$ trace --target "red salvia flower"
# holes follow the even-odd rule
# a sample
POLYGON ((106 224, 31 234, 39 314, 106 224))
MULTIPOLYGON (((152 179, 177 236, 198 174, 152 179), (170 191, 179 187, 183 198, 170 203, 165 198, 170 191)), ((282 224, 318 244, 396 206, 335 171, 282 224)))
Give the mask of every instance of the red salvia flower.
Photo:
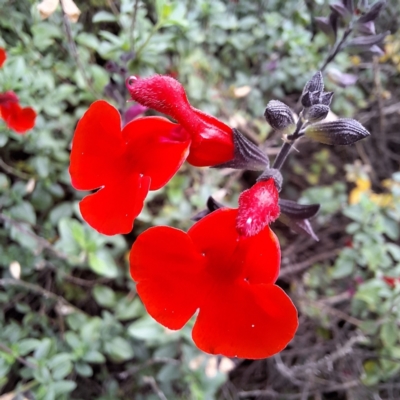
POLYGON ((141 234, 133 245, 130 256, 130 270, 132 278, 137 282, 137 291, 150 315, 157 321, 168 328, 174 330, 182 328, 198 309, 199 311, 192 333, 193 340, 200 349, 208 353, 256 359, 268 357, 282 350, 292 340, 298 325, 297 312, 292 302, 282 289, 274 284, 279 274, 280 258, 280 250, 278 240, 268 226, 252 237, 240 236, 236 229, 237 210, 224 208, 216 211, 200 220, 187 233, 170 227, 154 227, 141 234))
POLYGON ((0 47, 0 68, 2 67, 5 62, 7 58, 7 55, 5 49, 0 47))
POLYGON ((188 100, 183 86, 176 80, 169 76, 156 75, 148 78, 141 78, 132 76, 127 79, 126 84, 132 98, 139 103, 143 105, 170 116, 176 120, 191 136, 192 143, 187 161, 195 166, 210 166, 220 164, 231 160, 234 156, 234 146, 232 133, 232 129, 221 121, 214 117, 192 107, 188 100))
POLYGON ((268 225, 279 217, 280 209, 278 202, 279 198, 279 194, 273 179, 272 178, 265 181, 261 181, 257 183, 249 189, 241 193, 239 197, 239 204, 237 220, 237 228, 239 233, 244 236, 252 236, 257 234, 268 225))
POLYGON ((82 190, 100 189, 95 193, 84 198, 80 203, 80 210, 86 222, 101 233, 110 235, 132 231, 133 222, 142 209, 144 200, 149 190, 157 190, 167 183, 186 159, 191 139, 180 126, 160 117, 146 117, 134 120, 121 129, 121 118, 119 112, 106 101, 96 101, 89 108, 77 125, 72 145, 70 172, 72 185, 77 189, 82 190))
POLYGON ((383 276, 383 279, 389 286, 393 288, 395 287, 397 283, 400 283, 400 279, 399 277, 395 277, 383 276))
POLYGON ((8 91, 8 92, 0 94, 0 116, 4 121, 9 128, 17 132, 22 134, 34 127, 35 123, 36 116, 36 112, 30 107, 26 107, 22 108, 19 104, 17 95, 13 91, 8 91))

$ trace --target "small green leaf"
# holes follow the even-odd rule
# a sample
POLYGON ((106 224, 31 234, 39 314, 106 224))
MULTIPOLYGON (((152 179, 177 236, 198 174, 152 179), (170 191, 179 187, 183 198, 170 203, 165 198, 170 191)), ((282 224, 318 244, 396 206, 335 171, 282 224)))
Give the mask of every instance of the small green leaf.
POLYGON ((89 260, 89 265, 93 271, 102 276, 110 278, 114 278, 118 276, 118 268, 109 252, 105 249, 101 249, 94 253, 90 253, 88 258, 89 260))
POLYGON ((388 321, 383 324, 380 331, 380 337, 383 343, 386 347, 391 347, 395 345, 398 339, 398 328, 396 323, 392 321, 388 321))
POLYGON ((93 295, 95 299, 98 304, 104 307, 110 307, 110 308, 114 306, 116 302, 116 296, 114 291, 108 287, 103 285, 96 285, 93 289, 93 295))

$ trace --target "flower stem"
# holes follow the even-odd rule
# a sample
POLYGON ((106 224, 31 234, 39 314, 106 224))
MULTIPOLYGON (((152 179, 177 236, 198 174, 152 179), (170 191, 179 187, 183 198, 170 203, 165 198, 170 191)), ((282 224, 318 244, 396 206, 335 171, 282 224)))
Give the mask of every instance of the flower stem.
POLYGON ((293 145, 296 140, 303 136, 301 129, 304 123, 302 117, 302 112, 300 112, 295 131, 293 134, 287 136, 286 140, 283 145, 274 161, 272 168, 275 169, 280 170, 288 156, 293 145))
POLYGON ((352 25, 350 25, 344 32, 342 37, 340 41, 339 42, 337 41, 335 45, 329 53, 324 63, 320 69, 322 73, 326 68, 328 64, 334 60, 337 55, 342 49, 344 43, 348 36, 352 33, 353 29, 352 25))

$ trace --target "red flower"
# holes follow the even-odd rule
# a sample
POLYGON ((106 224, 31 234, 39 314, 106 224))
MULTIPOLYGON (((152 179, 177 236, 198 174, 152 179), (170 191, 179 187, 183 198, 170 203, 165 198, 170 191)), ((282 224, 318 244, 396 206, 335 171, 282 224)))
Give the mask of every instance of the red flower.
POLYGON ((232 129, 228 126, 214 117, 192 107, 188 101, 184 88, 178 81, 169 76, 157 75, 144 79, 132 76, 126 80, 126 85, 131 95, 132 99, 143 105, 170 116, 176 120, 191 136, 192 143, 187 161, 195 166, 209 166, 223 163, 231 160, 234 156, 234 147, 232 129))
POLYGON ((29 130, 33 128, 35 124, 36 114, 32 107, 27 107, 23 108, 19 105, 17 96, 13 91, 8 91, 8 92, 0 94, 0 116, 5 122, 8 127, 18 133, 24 133, 29 130))
POLYGON ((160 117, 145 117, 131 121, 121 131, 121 117, 117 110, 106 101, 96 101, 89 108, 77 125, 72 146, 70 172, 72 185, 79 190, 101 189, 95 193, 84 198, 80 203, 80 208, 83 218, 94 228, 104 234, 111 235, 119 233, 127 233, 132 230, 133 222, 142 209, 144 200, 149 190, 157 190, 167 183, 186 159, 190 142, 188 135, 180 126, 160 117))
POLYGON ((239 204, 237 220, 237 228, 239 233, 244 236, 252 236, 257 234, 273 221, 277 219, 280 213, 280 208, 278 202, 279 198, 279 194, 273 179, 272 178, 265 181, 261 181, 257 183, 249 189, 241 193, 239 200, 239 204))
POLYGON ((7 55, 5 49, 0 47, 0 68, 2 67, 5 62, 7 58, 7 55))
POLYGON ((208 353, 256 359, 268 357, 282 350, 292 340, 298 325, 297 312, 292 302, 282 289, 274 284, 279 274, 280 258, 280 250, 278 240, 268 226, 257 234, 248 238, 239 235, 236 229, 237 210, 223 208, 216 211, 200 220, 186 233, 170 227, 154 227, 141 234, 133 245, 130 256, 130 270, 132 278, 137 282, 137 291, 150 315, 157 321, 168 328, 176 330, 182 328, 199 308, 199 313, 193 329, 193 340, 200 349, 208 353))
POLYGON ((399 277, 395 277, 383 276, 383 280, 391 287, 394 288, 396 285, 396 283, 400 283, 400 279, 399 277))

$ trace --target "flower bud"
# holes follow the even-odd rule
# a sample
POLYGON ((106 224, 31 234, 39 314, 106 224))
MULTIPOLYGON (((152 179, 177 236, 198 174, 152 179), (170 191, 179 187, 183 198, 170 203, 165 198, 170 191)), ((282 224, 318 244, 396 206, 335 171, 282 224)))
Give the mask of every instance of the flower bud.
POLYGON ((293 133, 295 129, 295 123, 291 109, 285 104, 277 100, 271 100, 267 105, 264 114, 265 117, 270 126, 274 129, 288 134, 293 133))
POLYGON ((305 129, 305 136, 318 142, 330 145, 350 145, 370 135, 370 133, 356 120, 347 118, 343 118, 335 121, 317 124, 309 126, 305 129))

